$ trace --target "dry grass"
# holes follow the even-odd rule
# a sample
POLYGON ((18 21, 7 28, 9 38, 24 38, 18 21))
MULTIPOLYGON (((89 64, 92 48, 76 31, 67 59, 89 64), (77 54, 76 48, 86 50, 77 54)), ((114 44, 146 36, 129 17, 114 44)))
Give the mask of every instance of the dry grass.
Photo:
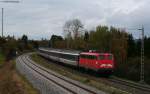
POLYGON ((22 77, 24 76, 20 76, 20 73, 19 75, 15 68, 15 62, 13 61, 8 61, 4 63, 2 68, 0 68, 0 94, 38 94, 37 90, 36 90, 29 84, 27 80, 22 77))
POLYGON ((5 59, 1 52, 0 53, 0 68, 2 66, 5 59))

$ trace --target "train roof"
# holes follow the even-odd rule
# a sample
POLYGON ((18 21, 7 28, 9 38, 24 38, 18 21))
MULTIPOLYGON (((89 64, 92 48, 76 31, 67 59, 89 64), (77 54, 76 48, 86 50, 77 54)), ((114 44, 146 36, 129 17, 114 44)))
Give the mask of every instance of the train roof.
POLYGON ((83 52, 79 54, 90 55, 113 55, 110 53, 105 53, 93 52, 83 52))
POLYGON ((111 53, 107 53, 93 52, 85 52, 74 50, 58 49, 50 48, 39 48, 39 50, 41 50, 49 52, 59 53, 71 55, 76 55, 76 56, 81 54, 88 55, 113 55, 111 53))
POLYGON ((59 53, 73 55, 79 55, 81 51, 71 50, 61 49, 47 48, 39 48, 39 50, 41 50, 49 52, 59 53))

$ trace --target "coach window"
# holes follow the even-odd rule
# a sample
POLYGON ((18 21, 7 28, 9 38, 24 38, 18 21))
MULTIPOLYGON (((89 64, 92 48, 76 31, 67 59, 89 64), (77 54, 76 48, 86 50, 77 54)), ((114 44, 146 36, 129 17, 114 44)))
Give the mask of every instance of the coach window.
POLYGON ((72 55, 67 55, 67 58, 70 60, 72 60, 72 55))
POLYGON ((61 54, 61 56, 64 60, 65 57, 64 54, 61 54))
POLYGON ((51 52, 50 53, 53 57, 53 53, 51 52))
POLYGON ((55 56, 55 53, 52 53, 52 56, 55 56))
POLYGON ((75 60, 76 58, 76 56, 72 55, 72 60, 75 60))
POLYGON ((72 55, 68 55, 68 57, 71 61, 73 59, 72 55))
POLYGON ((66 59, 67 58, 66 54, 63 54, 63 58, 66 59))
POLYGON ((75 61, 76 60, 76 56, 74 55, 73 54, 73 59, 71 59, 75 61))
POLYGON ((70 56, 70 60, 73 60, 73 55, 68 55, 70 56))
POLYGON ((68 60, 68 55, 64 54, 66 60, 67 58, 68 60))

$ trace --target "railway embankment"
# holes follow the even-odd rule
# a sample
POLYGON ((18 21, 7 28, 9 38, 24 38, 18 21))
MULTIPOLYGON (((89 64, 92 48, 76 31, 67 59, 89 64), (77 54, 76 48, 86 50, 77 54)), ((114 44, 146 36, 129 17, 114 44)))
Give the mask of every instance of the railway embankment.
POLYGON ((6 62, 6 58, 5 55, 3 55, 0 51, 0 94, 39 94, 39 92, 34 88, 32 86, 24 76, 20 74, 19 73, 16 69, 15 65, 16 65, 15 61, 13 60, 7 60, 6 62))

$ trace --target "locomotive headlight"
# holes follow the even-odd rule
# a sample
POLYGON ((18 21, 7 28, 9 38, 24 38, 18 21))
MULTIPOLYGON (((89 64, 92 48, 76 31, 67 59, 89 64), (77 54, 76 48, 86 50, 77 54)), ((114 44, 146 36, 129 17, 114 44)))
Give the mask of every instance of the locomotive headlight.
POLYGON ((112 64, 107 64, 108 67, 112 67, 112 64))
POLYGON ((97 64, 98 64, 97 60, 96 63, 97 64))
POLYGON ((105 64, 101 64, 101 67, 105 67, 107 65, 105 64))

